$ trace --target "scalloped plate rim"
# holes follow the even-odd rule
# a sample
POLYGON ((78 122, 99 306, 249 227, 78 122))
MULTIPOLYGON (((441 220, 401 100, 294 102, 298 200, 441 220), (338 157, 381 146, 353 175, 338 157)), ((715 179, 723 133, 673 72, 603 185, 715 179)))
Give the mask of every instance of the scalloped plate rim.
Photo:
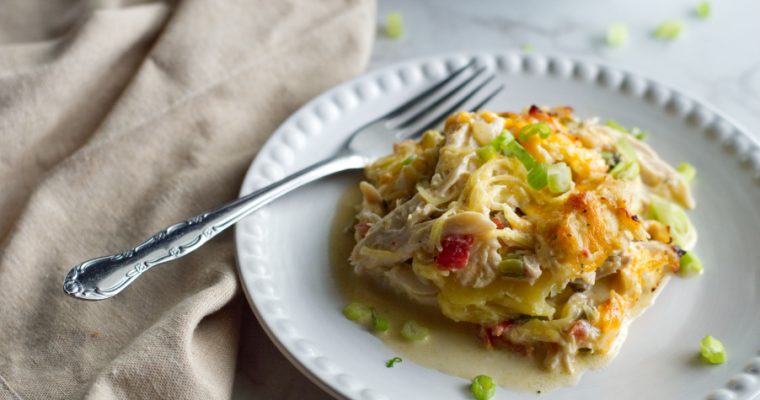
MULTIPOLYGON (((318 104, 326 98, 331 98, 334 94, 353 87, 362 81, 375 80, 379 77, 406 67, 423 65, 427 62, 441 61, 446 62, 464 57, 518 57, 523 61, 530 59, 557 60, 569 61, 573 66, 590 65, 600 68, 597 74, 603 70, 615 71, 630 77, 641 79, 646 82, 647 86, 660 87, 671 93, 682 97, 712 114, 713 120, 723 120, 731 127, 734 133, 733 137, 739 136, 748 141, 748 146, 741 153, 750 155, 760 153, 760 138, 755 139, 745 127, 705 99, 675 85, 670 85, 644 75, 596 58, 555 52, 535 53, 528 53, 515 49, 483 49, 471 51, 454 51, 420 56, 389 63, 340 83, 326 90, 305 103, 279 125, 266 141, 250 164, 241 185, 240 197, 253 191, 251 180, 260 155, 268 153, 275 144, 273 138, 281 135, 284 127, 294 125, 302 115, 315 111, 318 104)), ((335 387, 335 382, 331 382, 310 368, 289 349, 272 330, 268 321, 261 313, 249 289, 252 285, 244 281, 240 253, 240 242, 246 234, 242 234, 238 224, 235 228, 235 239, 236 249, 235 254, 237 270, 243 292, 250 307, 262 328, 272 342, 288 361, 321 389, 335 397, 344 399, 351 398, 335 387)), ((738 152, 729 156, 735 159, 741 156, 738 152)), ((760 380, 754 384, 754 389, 760 389, 760 380)), ((518 74, 526 74, 523 67, 518 74)), ((718 392, 725 392, 725 388, 719 388, 718 392)), ((760 391, 755 391, 754 396, 759 395, 760 391)), ((560 77, 565 80, 573 77, 560 77)), ((747 160, 735 160, 743 163, 747 160)), ((583 84, 594 84, 588 81, 583 84)))

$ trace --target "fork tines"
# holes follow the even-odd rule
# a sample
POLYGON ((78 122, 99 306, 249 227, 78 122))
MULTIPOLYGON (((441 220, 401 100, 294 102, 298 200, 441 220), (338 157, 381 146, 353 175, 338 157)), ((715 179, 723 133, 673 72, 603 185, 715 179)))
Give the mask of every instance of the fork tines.
POLYGON ((416 136, 428 129, 434 127, 455 111, 473 111, 479 109, 499 93, 504 88, 503 84, 494 83, 495 73, 486 67, 478 65, 477 61, 473 59, 465 65, 451 72, 447 77, 392 111, 385 119, 388 128, 397 131, 397 138, 402 139, 416 136))

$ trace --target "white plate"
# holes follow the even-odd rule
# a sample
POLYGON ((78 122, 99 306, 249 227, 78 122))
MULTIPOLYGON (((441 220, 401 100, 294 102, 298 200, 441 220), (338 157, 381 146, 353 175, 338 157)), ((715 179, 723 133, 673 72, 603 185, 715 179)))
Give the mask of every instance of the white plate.
MULTIPOLYGON (((500 388, 496 398, 521 399, 702 399, 750 399, 760 393, 760 160, 760 148, 733 123, 705 105, 666 86, 608 66, 565 58, 502 52, 477 53, 482 62, 495 70, 507 89, 486 107, 495 110, 518 110, 527 105, 571 105, 580 117, 599 116, 650 131, 648 141, 670 163, 689 161, 699 170, 694 192, 699 206, 691 215, 700 233, 697 251, 705 266, 705 273, 697 279, 672 279, 654 306, 634 323, 618 357, 605 369, 587 372, 578 385, 538 395, 500 388), (706 366, 697 360, 699 339, 707 333, 721 339, 728 350, 728 362, 719 366, 706 366)), ((338 198, 357 177, 346 173, 305 187, 271 204, 238 224, 235 234, 241 282, 255 314, 276 345, 304 373, 334 396, 364 399, 467 399, 467 381, 407 362, 400 368, 387 369, 382 362, 395 355, 379 340, 345 319, 339 312, 345 302, 337 290, 330 271, 328 244, 330 227, 338 198)), ((332 89, 304 106, 274 133, 250 167, 241 189, 243 195, 330 154, 352 130, 372 117, 380 115, 465 62, 468 54, 452 54, 408 61, 375 71, 332 89)))

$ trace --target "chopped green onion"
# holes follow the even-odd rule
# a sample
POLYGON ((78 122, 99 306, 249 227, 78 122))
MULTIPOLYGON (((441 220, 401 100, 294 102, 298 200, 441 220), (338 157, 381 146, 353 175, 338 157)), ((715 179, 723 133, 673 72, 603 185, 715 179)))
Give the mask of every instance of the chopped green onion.
POLYGON ((691 276, 701 274, 703 270, 703 267, 701 261, 694 253, 690 251, 683 254, 680 259, 680 267, 678 273, 683 276, 691 276))
POLYGON ((472 379, 470 387, 470 391, 473 396, 476 400, 488 400, 492 398, 495 394, 496 390, 496 386, 491 377, 487 375, 479 375, 472 379))
POLYGON ((687 163, 683 163, 679 164, 676 168, 677 171, 683 175, 687 182, 689 182, 689 183, 693 181, 696 175, 696 169, 691 164, 687 163))
POLYGON ((614 120, 609 120, 606 122, 606 126, 607 126, 614 129, 624 133, 629 133, 627 129, 616 121, 614 120))
POLYGON ((505 152, 507 155, 511 155, 517 158, 525 167, 529 172, 536 163, 536 162, 532 155, 525 150, 525 148, 516 141, 512 140, 513 141, 508 142, 506 146, 505 152))
POLYGON ((708 335, 703 338, 700 342, 700 352, 703 359, 710 364, 721 364, 726 361, 727 355, 723 344, 718 340, 713 337, 708 335))
POLYGON ((704 1, 696 5, 695 9, 697 16, 702 19, 705 19, 709 17, 711 13, 711 8, 709 2, 705 1, 704 1))
POLYGON ((573 184, 571 169, 564 163, 557 163, 559 164, 554 164, 548 167, 547 172, 547 184, 550 192, 555 195, 564 193, 570 190, 573 184))
POLYGON ((393 368, 395 364, 403 361, 402 358, 398 357, 394 357, 386 361, 386 367, 389 368, 393 368))
POLYGON ((521 257, 513 258, 507 256, 499 263, 498 268, 502 275, 510 277, 525 277, 525 272, 524 263, 521 257))
POLYGON ((621 137, 616 144, 617 149, 625 161, 635 161, 638 159, 637 154, 631 143, 625 138, 621 137))
POLYGON ((534 46, 530 43, 524 43, 521 48, 522 48, 522 51, 526 53, 530 53, 534 51, 534 46))
POLYGON ((429 334, 429 330, 425 327, 413 320, 409 320, 404 323, 401 329, 400 333, 403 338, 407 340, 414 341, 421 341, 426 340, 429 334))
POLYGON ((372 315, 372 309, 368 306, 361 303, 355 302, 349 304, 343 308, 342 312, 345 317, 350 320, 356 322, 363 322, 368 320, 372 315))
POLYGON ((527 180, 530 186, 535 190, 540 190, 544 188, 547 184, 547 165, 543 163, 537 163, 530 170, 527 177, 527 180))
POLYGON ((548 137, 551 133, 551 127, 545 123, 541 122, 526 125, 520 130, 519 134, 520 140, 524 142, 534 135, 537 134, 544 139, 548 137))
POLYGON ((491 146, 485 146, 476 150, 476 153, 480 159, 484 161, 488 161, 494 158, 496 154, 496 150, 491 146))
POLYGON ((490 144, 491 147, 498 151, 503 151, 506 149, 506 145, 514 140, 513 135, 508 130, 504 130, 495 138, 494 138, 490 144))
POLYGON ((619 162, 620 164, 620 156, 617 154, 612 152, 608 152, 604 151, 605 152, 601 152, 601 155, 606 164, 611 168, 614 168, 619 162))
POLYGON ((372 323, 372 327, 373 331, 378 332, 384 332, 388 330, 389 326, 388 320, 380 316, 376 313, 374 309, 371 311, 372 323))
POLYGON ((609 127, 624 133, 630 134, 638 140, 645 140, 648 135, 647 131, 644 131, 637 127, 634 127, 629 130, 617 122, 613 120, 608 120, 605 124, 609 127))
POLYGON ((607 31, 607 37, 606 35, 607 44, 611 47, 617 47, 627 42, 628 38, 628 29, 626 25, 622 23, 615 23, 610 25, 607 31))
POLYGON ((634 160, 634 161, 619 162, 614 168, 612 168, 609 172, 614 178, 622 180, 632 180, 639 176, 640 172, 640 168, 638 162, 634 160))
POLYGON ((682 248, 688 248, 696 241, 696 231, 684 210, 678 205, 658 196, 651 196, 650 213, 652 218, 660 222, 669 226, 671 236, 674 244, 682 248))
POLYGON ((672 40, 677 38, 681 34, 683 27, 683 23, 678 20, 670 20, 664 22, 657 27, 653 33, 656 38, 664 40, 672 40))
POLYGON ((400 12, 393 12, 388 14, 387 13, 387 17, 386 33, 388 37, 392 39, 396 39, 400 38, 403 34, 403 18, 400 12))
POLYGON ((641 130, 637 127, 633 127, 635 128, 632 128, 630 134, 635 138, 638 140, 643 141, 648 137, 648 133, 645 131, 641 130))
POLYGON ((412 154, 402 161, 402 165, 406 166, 411 164, 416 160, 417 156, 414 154, 412 154))

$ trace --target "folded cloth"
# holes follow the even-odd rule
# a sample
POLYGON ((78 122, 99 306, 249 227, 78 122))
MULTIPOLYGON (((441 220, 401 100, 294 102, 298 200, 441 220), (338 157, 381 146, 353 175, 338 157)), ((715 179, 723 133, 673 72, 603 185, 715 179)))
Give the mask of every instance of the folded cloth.
POLYGON ((361 71, 367 61, 375 29, 373 0, 186 0, 159 2, 104 0, 1 0, 0 9, 0 398, 56 399, 85 398, 209 399, 230 397, 237 355, 240 309, 244 307, 236 277, 232 235, 227 232, 198 251, 178 261, 155 268, 111 301, 87 302, 69 297, 62 292, 62 278, 73 265, 85 259, 127 249, 168 225, 235 198, 245 170, 269 134, 302 103, 331 86, 361 71))

